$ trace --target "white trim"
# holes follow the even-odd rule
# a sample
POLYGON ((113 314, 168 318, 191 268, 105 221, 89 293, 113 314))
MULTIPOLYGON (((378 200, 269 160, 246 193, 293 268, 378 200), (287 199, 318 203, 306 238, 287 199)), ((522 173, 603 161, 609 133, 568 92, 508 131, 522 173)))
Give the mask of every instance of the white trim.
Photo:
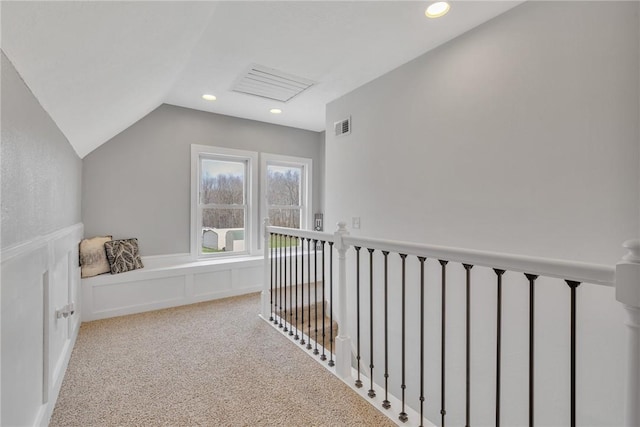
POLYGON ((183 254, 177 254, 173 255, 157 256, 163 259, 155 260, 155 264, 149 263, 150 259, 155 257, 142 257, 142 261, 144 268, 118 274, 109 274, 109 273, 82 279, 83 286, 87 283, 93 287, 98 287, 107 285, 178 276, 188 274, 221 271, 222 270, 229 270, 233 268, 243 268, 249 266, 262 265, 263 257, 259 256, 229 257, 224 257, 193 260, 191 258, 185 259, 183 254))
POLYGON ((13 245, 5 249, 0 250, 0 264, 7 262, 16 257, 18 257, 26 253, 35 251, 36 250, 47 245, 49 241, 56 240, 64 236, 72 234, 77 230, 81 230, 82 235, 83 223, 77 223, 75 224, 53 232, 35 237, 28 241, 13 245))
MULTIPOLYGON (((141 258, 145 269, 154 268, 170 265, 182 264, 186 263, 193 262, 193 260, 190 253, 177 253, 175 254, 169 254, 146 256, 142 256, 141 258)), ((102 276, 94 276, 97 277, 104 277, 102 276)))
POLYGON ((438 259, 515 272, 534 274, 542 276, 593 284, 614 287, 615 283, 615 268, 611 266, 528 256, 460 248, 420 244, 407 242, 350 236, 342 237, 342 243, 348 246, 357 246, 388 251, 394 253, 402 253, 434 259, 438 259))
POLYGON ((258 156, 257 152, 205 145, 191 144, 191 197, 190 252, 192 260, 244 255, 257 255, 258 228, 258 213, 255 209, 258 205, 258 190, 257 186, 258 172, 258 156), (201 233, 198 232, 200 220, 200 214, 198 196, 200 169, 199 159, 202 154, 216 158, 247 162, 247 175, 245 179, 246 192, 245 250, 241 253, 209 255, 200 255, 201 239, 201 233))
MULTIPOLYGON (((301 178, 301 195, 302 209, 304 213, 301 219, 300 229, 310 229, 313 222, 313 208, 312 204, 313 196, 313 161, 309 158, 282 155, 270 153, 261 153, 260 156, 261 161, 260 166, 260 212, 261 218, 268 218, 267 197, 267 169, 268 165, 286 166, 302 167, 303 171, 301 178)), ((264 235, 264 224, 260 223, 262 227, 261 234, 264 235)))
POLYGON ((342 235, 340 239, 335 235, 306 230, 300 230, 278 227, 268 227, 268 231, 297 237, 329 241, 333 241, 337 247, 344 246, 348 247, 355 246, 387 251, 394 253, 402 253, 434 259, 439 259, 478 266, 501 269, 508 271, 534 274, 542 276, 593 284, 614 287, 616 282, 616 271, 614 267, 604 265, 511 254, 443 246, 420 244, 416 243, 346 235, 342 235))
POLYGON ((256 292, 262 289, 264 260, 262 256, 224 257, 194 260, 187 254, 174 254, 142 258, 145 268, 115 275, 105 274, 89 278, 82 279, 83 305, 82 321, 88 321, 178 306, 232 296, 256 292), (196 288, 196 282, 199 275, 217 274, 218 280, 205 290, 196 288), (255 283, 246 279, 247 273, 251 279, 255 276, 255 283), (109 306, 99 307, 107 299, 109 306))
POLYGON ((289 236, 311 239, 328 242, 337 242, 335 234, 323 232, 319 232, 311 230, 295 229, 280 227, 268 226, 268 233, 277 233, 289 236))

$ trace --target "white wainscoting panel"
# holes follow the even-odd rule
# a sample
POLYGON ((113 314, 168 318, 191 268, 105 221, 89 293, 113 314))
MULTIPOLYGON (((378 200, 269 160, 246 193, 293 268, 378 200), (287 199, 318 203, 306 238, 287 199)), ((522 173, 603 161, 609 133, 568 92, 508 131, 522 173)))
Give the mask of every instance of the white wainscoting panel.
POLYGON ((108 274, 82 279, 83 310, 82 321, 88 321, 160 309, 260 291, 262 286, 263 257, 239 257, 199 261, 192 261, 187 254, 143 257, 144 269, 114 275, 108 274))
POLYGON ((63 254, 60 259, 56 261, 52 269, 49 273, 50 282, 49 287, 49 310, 51 320, 49 324, 49 365, 48 369, 52 376, 53 382, 63 373, 63 368, 65 352, 65 348, 68 344, 69 334, 69 317, 56 318, 55 312, 69 303, 69 292, 68 288, 69 278, 69 267, 68 269, 69 258, 68 254, 63 254))
POLYGON ((207 273, 194 274, 194 281, 193 294, 198 297, 202 296, 213 295, 220 292, 229 291, 232 287, 231 270, 225 270, 221 271, 218 271, 207 273))
POLYGON ((95 314, 109 313, 113 315, 122 314, 139 307, 144 308, 148 307, 159 308, 175 305, 184 296, 185 282, 185 276, 168 277, 109 284, 94 287, 92 294, 92 307, 95 314))
POLYGON ((263 270, 262 265, 258 267, 253 267, 241 268, 231 271, 234 275, 233 285, 235 289, 240 289, 260 287, 263 282, 263 270))
POLYGON ((1 379, 1 425, 12 426, 46 426, 52 413, 79 328, 80 316, 78 245, 83 233, 82 223, 81 223, 3 250, 1 261, 1 290, 2 294, 1 331, 2 340, 1 379), (56 319, 56 310, 72 303, 77 307, 74 314, 60 319, 56 319))

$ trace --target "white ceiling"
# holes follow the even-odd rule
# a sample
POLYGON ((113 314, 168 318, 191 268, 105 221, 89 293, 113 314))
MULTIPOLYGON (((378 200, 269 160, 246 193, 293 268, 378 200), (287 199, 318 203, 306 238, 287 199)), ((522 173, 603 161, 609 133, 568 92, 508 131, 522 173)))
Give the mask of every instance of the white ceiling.
POLYGON ((2 48, 37 98, 72 144, 79 156, 83 157, 163 103, 317 131, 325 130, 325 104, 523 2, 522 1, 453 1, 449 14, 437 20, 425 18, 424 11, 429 1, 347 1, 103 2, 2 2, 2 48), (312 80, 318 83, 285 103, 230 91, 236 80, 252 64, 258 64, 312 80), (207 102, 200 97, 205 93, 217 95, 217 101, 207 102), (275 116, 268 111, 275 106, 284 112, 275 116))

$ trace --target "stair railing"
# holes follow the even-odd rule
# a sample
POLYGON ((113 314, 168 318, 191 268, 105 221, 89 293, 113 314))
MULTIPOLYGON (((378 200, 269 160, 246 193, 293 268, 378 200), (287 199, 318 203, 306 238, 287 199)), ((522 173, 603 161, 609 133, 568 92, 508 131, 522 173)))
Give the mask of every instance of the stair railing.
POLYGON ((401 425, 434 425, 424 417, 425 383, 425 268, 428 263, 440 269, 440 398, 439 425, 446 426, 447 412, 445 401, 447 381, 445 376, 447 357, 447 273, 452 264, 458 264, 464 269, 466 294, 465 369, 466 373, 464 423, 468 427, 473 423, 470 408, 470 295, 473 267, 483 267, 493 270, 496 294, 495 332, 496 336, 495 361, 494 418, 496 427, 501 423, 502 309, 502 295, 506 272, 523 275, 528 283, 528 425, 534 426, 535 342, 534 336, 536 289, 538 277, 555 278, 565 283, 569 297, 570 363, 570 391, 568 412, 571 426, 577 426, 577 378, 576 367, 579 357, 576 344, 578 324, 576 318, 579 287, 584 283, 615 287, 616 297, 628 314, 624 426, 640 426, 640 240, 628 240, 623 245, 629 252, 615 267, 499 253, 351 236, 342 221, 334 234, 269 226, 265 219, 265 283, 262 295, 262 316, 301 344, 307 343, 307 349, 318 355, 318 343, 322 348, 321 362, 325 360, 325 347, 330 355, 328 365, 338 377, 357 390, 363 386, 362 373, 368 369, 368 389, 365 395, 381 407, 381 411, 401 425), (419 377, 419 410, 414 411, 405 404, 406 377, 405 350, 407 323, 405 308, 409 272, 418 277, 420 314, 419 329, 419 367, 411 370, 410 375, 419 377), (390 396, 388 388, 388 325, 389 260, 399 263, 399 277, 392 280, 400 285, 401 314, 401 373, 400 399, 390 396), (374 278, 376 274, 382 278, 384 305, 382 341, 374 332, 374 294, 374 278), (374 339, 384 347, 384 386, 374 384, 374 339), (355 283, 347 283, 347 253, 352 247, 355 258, 355 283), (339 322, 338 336, 326 340, 325 312, 331 317, 330 328, 332 333, 335 314, 339 322), (367 338, 368 344, 368 366, 361 366, 361 338, 367 338), (350 335, 349 314, 355 314, 356 339, 353 347, 350 335), (318 329, 319 308, 317 300, 320 291, 322 331, 318 329), (355 285, 355 302, 349 299, 348 287, 355 285), (337 254, 338 274, 334 274, 333 255, 337 254), (398 411, 394 417, 389 411, 392 400, 398 411), (361 337, 361 322, 370 335, 361 337), (360 309, 368 309, 368 315, 363 320, 360 309), (382 260, 382 267, 374 268, 375 260, 382 260), (368 276, 368 283, 361 283, 361 276, 368 276), (355 352, 355 367, 352 367, 352 352, 355 352), (300 311, 299 303, 308 309, 300 311), (312 282, 314 298, 310 295, 312 282), (315 307, 312 317, 311 308, 314 303, 315 307), (414 271, 408 272, 409 264, 414 271), (319 277, 322 288, 319 292, 319 277))
MULTIPOLYGON (((338 315, 334 307, 334 249, 337 235, 312 231, 269 226, 268 220, 265 220, 264 252, 265 262, 264 269, 265 285, 263 289, 261 302, 263 318, 271 322, 308 350, 332 367, 337 363, 334 357, 337 353, 334 342, 339 345, 345 345, 344 337, 334 337, 334 314, 338 315), (329 325, 324 319, 329 319, 329 325)), ((346 351, 339 353, 348 357, 350 353, 346 351)), ((343 360, 337 369, 344 369, 343 360)))

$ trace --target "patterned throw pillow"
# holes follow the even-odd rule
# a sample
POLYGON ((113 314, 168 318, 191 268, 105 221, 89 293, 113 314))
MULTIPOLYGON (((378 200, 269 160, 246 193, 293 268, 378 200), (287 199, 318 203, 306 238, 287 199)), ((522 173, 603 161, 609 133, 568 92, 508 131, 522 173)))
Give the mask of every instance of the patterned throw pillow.
POLYGON ((132 238, 130 239, 115 240, 105 243, 104 245, 110 266, 111 274, 116 274, 132 270, 143 268, 143 265, 139 253, 137 238, 132 238))
POLYGON ((104 243, 112 240, 112 236, 103 236, 89 239, 84 239, 80 242, 79 251, 81 271, 81 277, 85 278, 109 272, 110 270, 110 266, 106 255, 104 243))

